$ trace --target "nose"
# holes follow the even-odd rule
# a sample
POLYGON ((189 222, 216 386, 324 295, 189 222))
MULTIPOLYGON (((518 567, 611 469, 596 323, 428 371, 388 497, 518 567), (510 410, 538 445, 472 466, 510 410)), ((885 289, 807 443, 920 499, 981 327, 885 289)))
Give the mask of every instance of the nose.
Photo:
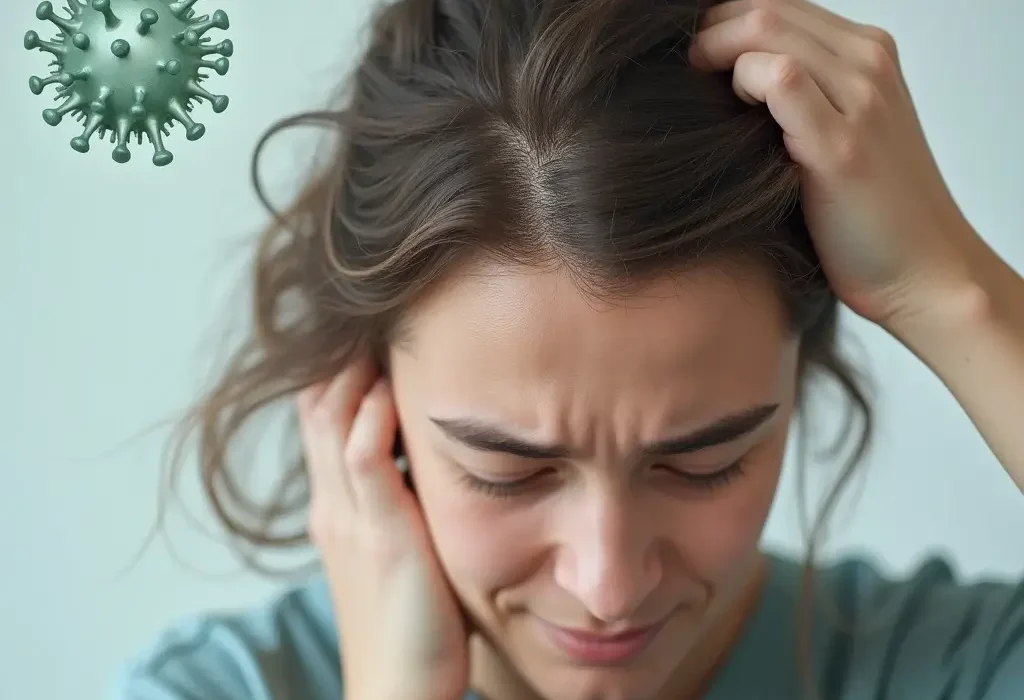
POLYGON ((619 621, 633 623, 639 622, 631 617, 659 584, 662 576, 662 568, 657 551, 657 538, 653 536, 641 510, 620 495, 609 495, 592 498, 582 507, 569 514, 564 528, 555 562, 554 578, 557 584, 582 602, 593 617, 609 625, 619 621))

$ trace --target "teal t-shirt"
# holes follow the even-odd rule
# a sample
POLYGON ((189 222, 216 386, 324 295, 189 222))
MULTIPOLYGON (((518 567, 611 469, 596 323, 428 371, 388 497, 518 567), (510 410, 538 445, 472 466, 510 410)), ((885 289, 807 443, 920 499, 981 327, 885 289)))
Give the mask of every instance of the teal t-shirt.
MULTIPOLYGON (((930 559, 905 580, 889 580, 866 560, 853 559, 821 569, 815 584, 813 663, 822 700, 1024 700, 1024 584, 958 583, 946 562, 930 559)), ((318 580, 289 591, 264 607, 239 614, 210 615, 175 626, 119 675, 109 700, 340 700, 343 696, 337 638, 325 582, 318 580)), ((798 608, 801 596, 801 563, 774 556, 759 605, 717 675, 705 700, 794 699, 806 697, 798 657, 798 608)))

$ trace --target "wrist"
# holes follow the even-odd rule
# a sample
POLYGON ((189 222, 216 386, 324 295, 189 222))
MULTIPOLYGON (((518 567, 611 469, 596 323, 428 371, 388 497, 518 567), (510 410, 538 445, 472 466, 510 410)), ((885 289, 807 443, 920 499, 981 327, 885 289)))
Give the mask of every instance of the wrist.
POLYGON ((881 326, 925 361, 936 352, 975 342, 993 333, 1015 335, 1024 340, 1024 280, 977 235, 973 234, 962 250, 962 266, 956 275, 949 275, 924 287, 920 293, 910 294, 893 314, 881 326))
POLYGON ((1012 398, 1024 395, 1024 279, 989 249, 990 258, 984 267, 976 268, 985 273, 960 286, 950 287, 945 295, 936 295, 930 303, 908 308, 908 314, 893 319, 893 325, 886 328, 944 383, 979 428, 1003 465, 1008 468, 1017 482, 1024 490, 1024 466, 1021 462, 1019 428, 1021 418, 1019 400, 1012 398), (1016 426, 1009 430, 1004 427, 1006 421, 1016 426))

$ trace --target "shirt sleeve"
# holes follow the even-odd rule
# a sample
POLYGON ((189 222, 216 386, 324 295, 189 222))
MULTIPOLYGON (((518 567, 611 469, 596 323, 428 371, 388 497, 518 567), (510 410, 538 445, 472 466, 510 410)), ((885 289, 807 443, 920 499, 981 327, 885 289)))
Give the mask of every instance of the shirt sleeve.
POLYGON ((327 605, 310 605, 307 593, 285 595, 270 606, 237 616, 208 616, 176 625, 161 635, 154 645, 117 673, 108 693, 108 700, 342 700, 342 693, 338 647, 327 605))
POLYGON ((844 657, 848 663, 833 664, 831 668, 844 678, 831 677, 832 683, 847 690, 849 697, 890 697, 941 698, 945 700, 1024 700, 1024 583, 958 582, 947 562, 935 558, 921 565, 910 578, 897 582, 884 579, 873 568, 856 561, 844 566, 836 587, 840 609, 854 625, 846 627, 842 620, 835 622, 843 632, 834 636, 830 654, 844 657))
POLYGON ((985 700, 1007 700, 1024 698, 1024 582, 1011 589, 995 589, 987 600, 991 609, 987 612, 991 615, 987 632, 973 642, 980 647, 980 668, 975 684, 974 697, 985 700))
MULTIPOLYGON (((138 659, 126 665, 115 678, 109 700, 285 700, 273 696, 267 682, 271 681, 265 659, 261 660, 260 648, 241 630, 227 621, 210 618, 179 625, 163 634, 151 650, 138 659)), ((263 649, 272 655, 274 649, 263 649)))

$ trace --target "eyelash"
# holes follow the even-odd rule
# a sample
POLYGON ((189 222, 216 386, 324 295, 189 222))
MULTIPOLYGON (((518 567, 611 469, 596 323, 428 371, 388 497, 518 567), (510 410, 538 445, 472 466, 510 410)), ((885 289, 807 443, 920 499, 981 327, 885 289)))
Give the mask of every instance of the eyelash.
MULTIPOLYGON (((536 479, 548 472, 542 471, 519 480, 508 482, 496 482, 483 479, 468 473, 463 473, 460 478, 469 488, 491 498, 506 499, 521 495, 535 483, 536 479)), ((698 475, 667 468, 662 469, 689 485, 707 491, 713 491, 726 486, 736 479, 744 475, 745 460, 741 459, 713 473, 698 475)))

